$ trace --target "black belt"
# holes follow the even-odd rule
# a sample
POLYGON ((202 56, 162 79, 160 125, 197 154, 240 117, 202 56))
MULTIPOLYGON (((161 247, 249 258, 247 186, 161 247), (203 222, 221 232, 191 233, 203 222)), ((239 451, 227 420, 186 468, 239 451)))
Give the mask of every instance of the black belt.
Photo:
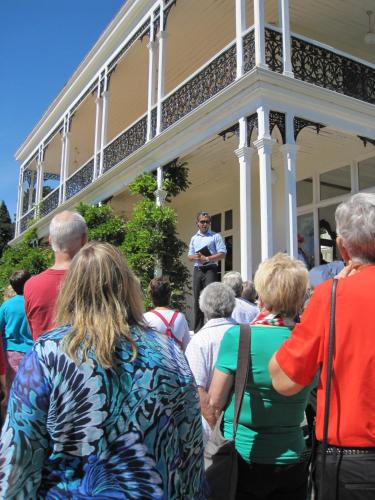
POLYGON ((199 271, 204 272, 208 270, 217 270, 218 268, 218 266, 216 265, 208 265, 204 266, 195 266, 194 269, 199 271))
MULTIPOLYGON (((371 454, 375 454, 375 447, 355 447, 351 448, 347 447, 342 447, 330 445, 327 446, 326 453, 328 455, 356 455, 371 454)), ((320 451, 323 444, 319 443, 318 447, 318 451, 320 451)))

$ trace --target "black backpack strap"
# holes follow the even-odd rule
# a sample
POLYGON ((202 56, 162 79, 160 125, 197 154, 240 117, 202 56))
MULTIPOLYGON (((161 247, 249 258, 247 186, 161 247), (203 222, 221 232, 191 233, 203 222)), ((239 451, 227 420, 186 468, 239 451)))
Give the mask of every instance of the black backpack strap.
POLYGON ((323 428, 322 453, 322 468, 319 497, 321 497, 323 490, 323 482, 325 470, 326 458, 326 453, 328 442, 328 430, 330 406, 332 373, 335 338, 335 319, 336 297, 336 290, 338 281, 337 279, 333 279, 331 294, 330 317, 328 351, 328 356, 326 370, 326 389, 325 394, 324 417, 323 428))
POLYGON ((235 439, 242 402, 245 389, 250 365, 251 365, 251 329, 248 324, 240 324, 240 336, 237 363, 237 368, 235 378, 235 400, 233 426, 233 439, 235 439))

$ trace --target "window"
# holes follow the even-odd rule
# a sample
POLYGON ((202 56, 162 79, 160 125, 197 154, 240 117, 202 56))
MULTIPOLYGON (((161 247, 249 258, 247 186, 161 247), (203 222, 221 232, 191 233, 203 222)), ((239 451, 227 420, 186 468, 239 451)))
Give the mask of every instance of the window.
POLYGON ((218 279, 221 280, 223 274, 233 269, 233 210, 231 209, 222 213, 218 213, 211 216, 211 227, 212 231, 221 233, 225 243, 227 251, 226 257, 219 263, 218 270, 218 279), (224 220, 224 228, 222 223, 224 220))
POLYGON ((229 210, 225 212, 225 231, 231 230, 233 227, 233 211, 231 210, 229 210))
POLYGON ((216 214, 211 216, 211 227, 212 231, 217 232, 221 232, 221 228, 222 214, 220 213, 216 214))
POLYGON ((327 262, 331 262, 339 258, 338 252, 336 246, 335 216, 335 212, 338 205, 337 204, 322 208, 319 208, 318 212, 319 216, 319 232, 320 234, 319 239, 320 259, 320 263, 323 264, 327 262))
POLYGON ((362 190, 370 188, 375 187, 375 157, 373 157, 362 161, 358 163, 358 173, 359 189, 362 190))
POLYGON ((320 200, 325 200, 337 196, 351 194, 351 173, 350 166, 348 165, 343 167, 332 170, 324 173, 320 175, 320 200))
POLYGON ((296 185, 297 207, 313 203, 313 179, 310 177, 297 182, 296 185))
POLYGON ((299 257, 306 263, 309 268, 314 265, 314 228, 313 213, 309 213, 307 214, 299 215, 297 218, 298 243, 298 249, 299 257))

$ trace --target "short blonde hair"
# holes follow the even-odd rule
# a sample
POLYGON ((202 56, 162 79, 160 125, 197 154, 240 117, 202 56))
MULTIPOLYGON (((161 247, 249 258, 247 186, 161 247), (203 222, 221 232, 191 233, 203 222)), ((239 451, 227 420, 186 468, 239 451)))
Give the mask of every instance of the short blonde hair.
POLYGON ((308 286, 308 272, 304 264, 300 261, 292 258, 286 254, 280 253, 277 254, 261 263, 258 268, 255 275, 254 283, 260 299, 265 309, 271 313, 293 318, 301 311, 308 286))
POLYGON ((86 361, 88 351, 93 350, 99 364, 104 368, 113 368, 113 357, 117 344, 121 339, 128 341, 132 348, 134 358, 136 354, 136 345, 131 333, 131 326, 137 325, 144 329, 143 311, 144 312, 142 295, 139 283, 135 276, 128 266, 123 256, 118 249, 107 243, 89 242, 75 255, 58 297, 56 313, 56 325, 71 325, 71 330, 63 340, 63 347, 66 353, 77 363, 86 361))

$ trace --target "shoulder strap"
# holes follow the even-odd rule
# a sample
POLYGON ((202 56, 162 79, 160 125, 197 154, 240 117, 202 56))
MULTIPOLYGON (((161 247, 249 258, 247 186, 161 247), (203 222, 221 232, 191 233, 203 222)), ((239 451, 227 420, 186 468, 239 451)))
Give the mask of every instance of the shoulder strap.
POLYGON ((150 311, 150 312, 155 314, 164 324, 167 328, 169 325, 169 324, 165 317, 159 312, 156 310, 154 309, 150 311))
POLYGON ((324 416, 323 429, 322 452, 323 452, 322 459, 322 467, 321 486, 320 490, 322 491, 323 481, 325 469, 326 455, 328 440, 328 430, 330 406, 331 388, 333 358, 335 339, 335 319, 336 297, 336 290, 338 281, 337 279, 333 279, 331 294, 330 317, 329 331, 328 354, 326 373, 326 388, 325 393, 324 416))
POLYGON ((166 327, 166 335, 171 338, 181 347, 182 347, 182 341, 175 336, 172 331, 173 324, 174 324, 176 319, 177 319, 179 312, 175 310, 171 318, 170 322, 168 322, 164 316, 158 311, 156 309, 148 311, 153 313, 158 317, 158 319, 159 317, 166 327))
POLYGON ((234 440, 237 430, 238 422, 241 408, 248 375, 251 362, 251 328, 246 324, 240 324, 240 336, 238 352, 237 367, 235 379, 235 400, 233 426, 233 438, 234 440))
POLYGON ((176 320, 179 313, 178 311, 174 311, 173 315, 172 316, 168 326, 171 328, 172 328, 176 320))

